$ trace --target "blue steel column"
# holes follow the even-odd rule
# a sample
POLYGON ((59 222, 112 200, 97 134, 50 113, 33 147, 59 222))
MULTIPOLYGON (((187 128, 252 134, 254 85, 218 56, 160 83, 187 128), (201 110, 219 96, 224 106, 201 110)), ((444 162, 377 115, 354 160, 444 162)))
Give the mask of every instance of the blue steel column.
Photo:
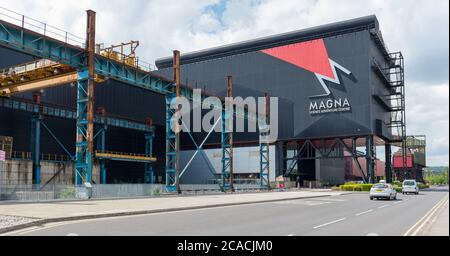
POLYGON ((222 129, 221 136, 222 154, 222 158, 221 163, 222 161, 221 184, 222 190, 225 191, 232 189, 231 175, 232 163, 232 152, 231 137, 231 133, 226 131, 225 123, 227 122, 230 117, 230 113, 228 113, 224 110, 222 110, 222 129))
POLYGON ((86 68, 82 70, 78 71, 77 98, 77 131, 76 140, 77 138, 76 147, 76 162, 75 167, 76 171, 75 176, 75 185, 79 185, 83 184, 83 180, 86 181, 87 173, 90 173, 92 169, 92 156, 91 152, 88 152, 88 142, 87 138, 88 120, 88 102, 89 72, 86 68))
POLYGON ((270 115, 269 103, 270 105, 269 97, 267 93, 265 93, 265 107, 264 111, 265 119, 265 123, 262 123, 263 127, 260 126, 259 133, 260 131, 260 185, 262 189, 270 189, 270 182, 269 178, 270 170, 270 161, 269 148, 270 146, 267 140, 262 138, 269 136, 268 125, 270 121, 270 115))
POLYGON ((36 185, 37 189, 40 189, 41 177, 40 152, 40 139, 41 131, 40 126, 42 118, 43 117, 39 114, 35 114, 32 116, 31 133, 31 149, 32 167, 33 173, 32 171, 32 176, 33 184, 36 185))
POLYGON ((171 102, 175 100, 176 96, 172 93, 166 95, 166 192, 176 192, 177 188, 176 183, 177 183, 176 170, 177 155, 176 148, 176 136, 175 132, 171 129, 171 117, 175 114, 175 110, 171 109, 171 102))
MULTIPOLYGON (((97 139, 97 144, 98 150, 103 151, 107 150, 106 149, 106 135, 107 125, 105 125, 102 127, 97 139)), ((106 160, 104 159, 99 159, 100 169, 100 174, 101 184, 106 184, 107 182, 107 177, 106 160)))
MULTIPOLYGON (((173 63, 174 79, 175 84, 171 89, 171 93, 166 94, 166 192, 176 192, 181 193, 179 182, 179 174, 180 176, 179 167, 179 132, 174 132, 171 126, 171 120, 174 115, 177 115, 178 106, 174 109, 171 108, 172 103, 176 103, 177 99, 180 95, 180 51, 174 51, 173 63)), ((175 129, 179 128, 179 124, 177 123, 175 129)))
POLYGON ((227 97, 224 104, 222 109, 221 122, 222 126, 221 133, 222 159, 221 187, 224 192, 229 190, 234 191, 233 184, 233 175, 234 177, 233 168, 233 112, 231 108, 230 111, 227 111, 226 104, 232 104, 231 96, 232 98, 232 77, 228 76, 228 80, 227 97))
POLYGON ((84 182, 91 183, 92 179, 93 142, 94 136, 94 97, 95 55, 95 12, 91 10, 87 10, 87 25, 86 48, 86 67, 78 70, 77 115, 77 139, 76 146, 75 185, 80 185, 84 182))
MULTIPOLYGON (((153 136, 153 131, 149 132, 148 131, 145 135, 145 145, 146 145, 145 149, 145 153, 147 157, 152 157, 153 155, 153 140, 154 134, 153 136)), ((155 180, 153 168, 151 163, 146 162, 145 165, 145 182, 150 184, 154 184, 155 182, 155 180)))

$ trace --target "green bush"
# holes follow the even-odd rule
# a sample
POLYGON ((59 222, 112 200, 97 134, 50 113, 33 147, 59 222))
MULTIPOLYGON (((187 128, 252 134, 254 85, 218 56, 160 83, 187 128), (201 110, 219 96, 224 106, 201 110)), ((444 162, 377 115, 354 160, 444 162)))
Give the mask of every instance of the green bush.
POLYGON ((402 187, 402 182, 397 180, 395 181, 393 181, 392 184, 393 186, 397 186, 402 187))
MULTIPOLYGON (((358 191, 369 192, 373 186, 375 184, 345 184, 347 185, 342 185, 339 187, 341 191, 358 191)), ((402 186, 394 185, 393 184, 393 188, 398 192, 402 192, 402 186)))
POLYGON ((341 191, 363 191, 368 192, 372 188, 373 184, 344 184, 346 185, 342 185, 339 187, 341 191))
POLYGON ((341 191, 354 191, 354 189, 355 185, 341 185, 340 188, 341 191))
POLYGON ((418 188, 420 189, 424 189, 429 188, 429 185, 421 183, 418 183, 418 188))
POLYGON ((75 188, 73 187, 68 187, 66 188, 60 192, 59 197, 62 199, 71 199, 75 197, 75 188))
POLYGON ((402 186, 395 186, 397 185, 393 186, 393 188, 398 192, 396 193, 401 193, 402 191, 402 186))
POLYGON ((432 172, 430 173, 426 173, 425 175, 425 179, 428 184, 435 185, 445 185, 449 184, 448 171, 448 166, 445 171, 441 173, 432 172))
POLYGON ((370 191, 373 186, 373 184, 361 184, 362 190, 362 191, 366 191, 366 192, 370 191))

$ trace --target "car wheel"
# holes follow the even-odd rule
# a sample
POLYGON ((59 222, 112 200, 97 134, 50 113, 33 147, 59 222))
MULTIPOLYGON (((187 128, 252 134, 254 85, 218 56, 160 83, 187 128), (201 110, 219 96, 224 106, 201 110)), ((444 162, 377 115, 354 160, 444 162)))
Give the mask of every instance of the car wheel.
POLYGON ((373 200, 375 198, 371 197, 370 196, 370 200, 373 200))

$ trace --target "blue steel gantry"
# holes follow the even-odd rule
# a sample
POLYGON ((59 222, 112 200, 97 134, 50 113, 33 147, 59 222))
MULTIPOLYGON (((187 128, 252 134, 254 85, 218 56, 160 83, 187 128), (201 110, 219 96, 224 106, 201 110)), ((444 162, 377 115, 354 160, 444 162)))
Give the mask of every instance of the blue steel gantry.
MULTIPOLYGON (((122 160, 129 159, 122 154, 113 154, 101 155, 105 150, 105 134, 108 125, 138 130, 145 132, 146 148, 144 159, 138 160, 146 163, 145 172, 147 182, 154 183, 154 174, 150 163, 155 160, 151 157, 153 151, 152 144, 154 133, 153 129, 144 124, 102 116, 94 116, 94 82, 100 82, 107 79, 111 79, 164 95, 166 99, 166 187, 168 192, 180 192, 179 185, 180 169, 179 162, 179 134, 171 129, 171 118, 178 113, 170 107, 174 100, 181 96, 193 101, 193 89, 180 83, 180 55, 179 51, 174 51, 174 79, 170 80, 155 74, 150 67, 140 65, 137 61, 131 64, 127 61, 121 61, 95 52, 95 12, 88 10, 87 39, 83 39, 43 23, 38 27, 31 25, 35 20, 0 7, 2 11, 11 12, 0 17, 0 47, 11 49, 40 59, 57 63, 67 67, 68 74, 64 79, 54 82, 53 86, 72 81, 77 82, 77 112, 32 103, 28 103, 13 99, 0 99, 0 106, 28 111, 36 114, 33 118, 33 153, 36 166, 35 171, 36 183, 39 184, 39 148, 40 117, 45 115, 75 119, 77 127, 76 155, 70 157, 76 159, 76 174, 75 184, 79 185, 92 180, 92 166, 94 156, 100 160, 101 172, 101 183, 106 183, 106 171, 105 160, 122 160), (94 122, 101 125, 100 131, 94 137, 94 122), (97 153, 93 148, 93 138, 97 136, 97 153), (8 17, 8 22, 2 19, 8 17), (85 44, 85 48, 79 45, 85 44)), ((227 185, 222 186, 226 189, 232 188, 233 178, 232 171, 232 133, 223 131, 223 140, 224 150, 231 150, 224 154, 224 166, 222 176, 227 178, 227 185)), ((8 92, 12 95, 15 91, 14 84, 0 85, 0 93, 8 92)), ((234 110, 231 115, 238 114, 239 110, 234 110)), ((223 114, 224 122, 228 115, 223 114)), ((202 150, 203 143, 197 150, 202 150)))

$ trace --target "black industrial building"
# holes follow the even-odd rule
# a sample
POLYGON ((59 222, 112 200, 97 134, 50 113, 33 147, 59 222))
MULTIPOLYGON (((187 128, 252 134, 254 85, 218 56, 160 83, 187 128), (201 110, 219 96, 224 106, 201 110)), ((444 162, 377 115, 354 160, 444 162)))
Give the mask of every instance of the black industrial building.
MULTIPOLYGON (((374 145, 387 145, 387 162, 390 163, 390 144, 398 142, 405 135, 403 59, 400 53, 389 53, 383 41, 376 16, 368 16, 355 19, 278 35, 185 54, 181 56, 181 69, 183 81, 207 90, 213 94, 224 95, 227 75, 233 76, 233 96, 248 96, 259 97, 267 93, 273 97, 279 97, 279 140, 277 144, 276 171, 277 175, 287 174, 295 164, 303 179, 314 180, 315 159, 334 158, 338 159, 342 157, 341 149, 350 150, 353 139, 356 146, 368 148, 365 158, 373 165, 375 156, 374 145), (314 150, 308 154, 308 148, 314 150)), ((155 61, 161 75, 171 76, 172 61, 170 57, 155 61)), ((359 156, 354 148, 355 159, 359 156)), ((374 166, 369 167, 372 173, 374 166)))
MULTIPOLYGON (((299 175, 304 180, 315 180, 318 160, 342 159, 346 150, 356 160, 362 156, 369 163, 367 168, 361 167, 362 177, 371 175, 375 154, 374 146, 386 144, 387 176, 390 168, 390 145, 401 141, 405 134, 403 60, 400 53, 391 54, 384 44, 376 17, 370 16, 355 19, 205 50, 181 55, 181 70, 182 82, 198 88, 204 88, 215 95, 224 96, 226 91, 226 76, 233 76, 233 96, 260 97, 267 93, 272 97, 279 97, 279 140, 273 144, 276 148, 275 169, 276 175, 299 175)), ((165 165, 165 97, 141 88, 125 85, 111 79, 96 87, 95 109, 103 107, 112 115, 143 122, 147 119, 152 119, 156 129, 153 151, 158 160, 154 165, 156 176, 163 177, 165 165)), ((30 151, 31 114, 23 111, 0 108, 0 135, 14 137, 14 151, 30 151)), ((108 149, 123 152, 145 152, 144 133, 110 127, 106 135, 108 149)), ((143 183, 144 171, 143 164, 110 162, 108 166, 108 183, 121 182, 143 183)), ((42 102, 72 109, 76 109, 76 87, 69 85, 45 89, 42 94, 42 102)), ((75 121, 48 117, 48 124, 63 144, 75 151, 75 121)), ((7 49, 0 48, 0 69, 29 61, 32 57, 7 49)), ((156 60, 157 74, 172 79, 172 57, 156 60)), ((46 153, 65 154, 48 134, 42 133, 42 151, 46 153)), ((258 136, 254 134, 237 134, 235 138, 236 146, 258 146, 258 136)), ((209 140, 209 148, 220 147, 219 134, 209 140)), ((32 100, 32 92, 12 96, 26 100, 32 100)), ((193 149, 188 139, 183 135, 182 149, 193 149)), ((199 139, 205 134, 196 134, 199 139)))

